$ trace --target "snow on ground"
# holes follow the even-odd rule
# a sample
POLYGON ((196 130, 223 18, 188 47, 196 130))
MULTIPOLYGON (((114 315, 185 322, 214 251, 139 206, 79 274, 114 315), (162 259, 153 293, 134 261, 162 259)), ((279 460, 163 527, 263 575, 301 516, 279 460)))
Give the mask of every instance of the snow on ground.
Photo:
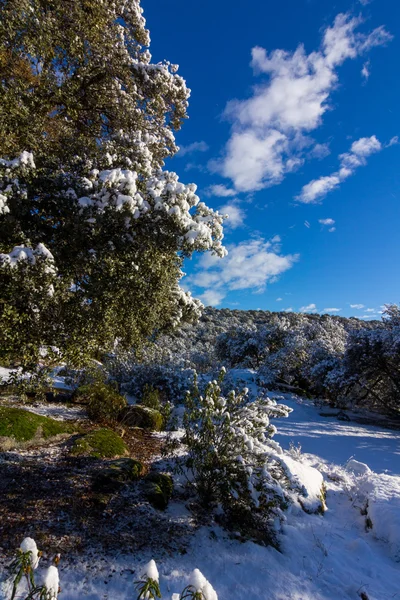
MULTIPOLYGON (((74 421, 87 419, 87 412, 80 407, 76 406, 68 406, 64 404, 46 403, 25 404, 21 405, 17 403, 18 407, 39 415, 50 417, 57 420, 72 420, 74 421)), ((9 406, 13 406, 13 402, 9 402, 9 406)))
MULTIPOLYGON (((51 384, 54 389, 65 391, 73 391, 74 387, 68 383, 67 378, 59 375, 59 373, 65 368, 61 365, 56 367, 49 373, 49 377, 51 381, 51 384)), ((0 382, 7 382, 10 376, 18 374, 19 370, 2 367, 0 365, 0 382)), ((28 373, 23 376, 27 379, 31 376, 28 373)))
MULTIPOLYGON (((184 588, 193 569, 198 567, 215 589, 220 600, 359 600, 363 591, 369 600, 387 600, 400 597, 400 432, 373 426, 338 421, 334 418, 321 417, 311 402, 290 395, 276 393, 271 395, 295 409, 288 418, 275 420, 278 431, 275 439, 287 450, 290 444, 301 444, 303 452, 299 456, 306 473, 308 467, 317 468, 322 473, 327 491, 327 511, 322 515, 308 515, 296 503, 289 508, 281 537, 281 551, 235 540, 219 527, 202 527, 194 534, 189 548, 180 554, 170 554, 162 548, 151 556, 146 548, 139 554, 127 556, 122 547, 120 556, 108 556, 105 561, 100 557, 63 557, 60 566, 62 600, 130 600, 135 597, 134 584, 146 563, 154 557, 160 573, 160 585, 164 600, 169 600, 184 588), (354 462, 347 463, 351 457, 368 465, 371 469, 354 462)), ((166 512, 183 523, 191 517, 183 504, 172 502, 166 512)), ((241 373, 241 378, 251 382, 251 374, 241 373)))
POLYGON ((334 417, 321 417, 317 408, 309 401, 289 394, 275 393, 270 393, 271 396, 294 409, 288 419, 279 419, 276 424, 278 429, 278 433, 275 438, 283 448, 289 448, 290 441, 301 445, 303 452, 316 454, 331 462, 344 465, 352 457, 366 464, 374 471, 379 473, 384 472, 395 475, 400 475, 400 432, 371 425, 360 425, 356 423, 339 421, 334 417))

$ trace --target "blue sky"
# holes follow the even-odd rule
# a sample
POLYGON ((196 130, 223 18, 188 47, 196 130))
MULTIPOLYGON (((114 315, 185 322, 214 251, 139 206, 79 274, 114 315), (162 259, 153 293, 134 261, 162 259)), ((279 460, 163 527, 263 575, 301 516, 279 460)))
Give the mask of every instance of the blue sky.
POLYGON ((205 0, 196 3, 185 0, 143 0, 144 13, 151 33, 153 61, 164 59, 180 65, 179 71, 192 91, 188 119, 176 137, 182 151, 166 165, 177 172, 184 183, 196 182, 201 199, 214 208, 222 208, 231 215, 223 239, 230 252, 225 260, 199 256, 186 263, 183 284, 206 304, 232 308, 322 312, 333 308, 332 314, 378 319, 383 303, 400 302, 399 184, 400 132, 400 3, 396 0, 340 0, 336 2, 316 0, 247 0, 205 0))

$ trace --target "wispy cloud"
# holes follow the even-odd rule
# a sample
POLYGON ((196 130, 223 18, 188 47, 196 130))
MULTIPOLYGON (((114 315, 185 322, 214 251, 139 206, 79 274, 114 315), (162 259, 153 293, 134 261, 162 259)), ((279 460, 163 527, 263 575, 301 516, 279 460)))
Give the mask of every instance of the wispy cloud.
MULTIPOLYGON (((295 198, 300 202, 308 204, 318 203, 330 192, 334 190, 344 181, 353 174, 358 167, 367 165, 367 157, 374 153, 381 151, 384 147, 374 134, 373 136, 361 138, 353 143, 349 152, 344 153, 339 156, 340 162, 339 170, 328 176, 324 176, 314 180, 303 186, 301 193, 295 198)), ((388 145, 392 145, 394 138, 388 145)))
POLYGON ((370 61, 366 61, 368 62, 364 63, 361 72, 362 76, 366 82, 369 78, 370 74, 370 61))
POLYGON ((342 309, 341 308, 337 308, 333 307, 335 308, 324 308, 323 312, 332 313, 336 313, 341 312, 342 309))
POLYGON ((210 196, 221 197, 233 197, 238 193, 233 189, 229 188, 224 185, 220 184, 216 184, 218 185, 212 185, 207 188, 206 193, 206 194, 210 196))
POLYGON ((284 299, 280 297, 278 298, 275 299, 277 300, 275 301, 280 302, 284 299))
POLYGON ((283 273, 291 268, 298 259, 299 255, 281 255, 279 246, 271 241, 267 241, 260 239, 251 239, 235 245, 228 246, 228 256, 222 259, 211 255, 203 255, 199 260, 197 272, 187 278, 190 285, 205 289, 200 298, 211 298, 211 292, 218 293, 218 297, 214 295, 214 300, 220 298, 220 302, 230 290, 250 290, 254 293, 259 293, 263 291, 268 283, 274 282, 283 273))
POLYGON ((335 224, 335 220, 334 220, 331 218, 327 218, 325 219, 319 219, 319 223, 325 226, 331 226, 335 224))
POLYGON ((350 307, 354 309, 360 310, 366 307, 365 306, 364 304, 350 304, 350 307))
POLYGON ((303 163, 305 152, 313 141, 308 135, 321 124, 323 114, 330 108, 329 99, 331 93, 338 85, 337 68, 348 59, 353 59, 374 47, 386 44, 393 37, 381 26, 366 35, 357 31, 362 22, 362 18, 339 13, 332 26, 325 29, 320 49, 307 55, 303 45, 299 45, 295 51, 275 50, 269 53, 262 47, 253 47, 251 64, 256 74, 263 75, 268 78, 255 87, 252 96, 245 100, 234 100, 228 103, 224 115, 232 124, 231 136, 226 146, 224 155, 220 160, 210 163, 211 169, 232 180, 236 190, 246 192, 258 190, 279 183, 285 175, 303 163))
POLYGON ((186 146, 183 145, 179 147, 179 152, 178 150, 177 156, 182 157, 186 155, 191 154, 195 152, 205 152, 209 150, 209 147, 206 142, 202 141, 198 142, 194 142, 186 146))

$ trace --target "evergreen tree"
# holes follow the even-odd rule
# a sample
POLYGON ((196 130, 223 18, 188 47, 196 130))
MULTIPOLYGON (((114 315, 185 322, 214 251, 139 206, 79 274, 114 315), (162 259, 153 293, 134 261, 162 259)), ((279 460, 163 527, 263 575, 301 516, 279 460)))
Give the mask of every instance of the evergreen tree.
POLYGON ((0 360, 35 364, 40 348, 58 348, 61 355, 79 365, 99 349, 110 350, 117 340, 123 347, 139 346, 143 340, 183 321, 197 318, 201 304, 179 287, 183 258, 198 250, 225 255, 221 242, 223 217, 199 201, 194 184, 182 185, 175 173, 163 171, 164 159, 176 153, 173 131, 179 128, 186 115, 189 92, 175 65, 165 62, 153 65, 148 47, 149 36, 138 0, 50 0, 0 0, 0 131, 0 268, 0 360))

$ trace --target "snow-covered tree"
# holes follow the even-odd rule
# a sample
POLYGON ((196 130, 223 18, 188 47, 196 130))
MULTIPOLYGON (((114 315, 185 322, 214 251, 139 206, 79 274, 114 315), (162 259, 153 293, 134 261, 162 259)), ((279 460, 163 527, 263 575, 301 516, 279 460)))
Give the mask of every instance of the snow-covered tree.
POLYGON ((139 0, 104 2, 92 0, 70 3, 60 0, 48 3, 37 0, 2 0, 0 31, 0 131, 0 273, 0 359, 34 365, 41 347, 58 347, 64 357, 80 364, 96 351, 113 348, 117 340, 122 347, 138 347, 144 339, 198 316, 202 305, 179 287, 183 259, 196 251, 210 251, 222 257, 225 251, 221 244, 223 217, 198 200, 195 184, 183 185, 175 173, 162 170, 164 159, 177 151, 173 134, 185 117, 189 92, 175 65, 151 62, 149 39, 139 0))
POLYGON ((400 325, 391 326, 389 320, 389 326, 374 330, 361 330, 353 332, 350 336, 344 357, 342 367, 338 375, 340 386, 340 394, 347 398, 353 403, 386 412, 398 415, 400 410, 400 325))

